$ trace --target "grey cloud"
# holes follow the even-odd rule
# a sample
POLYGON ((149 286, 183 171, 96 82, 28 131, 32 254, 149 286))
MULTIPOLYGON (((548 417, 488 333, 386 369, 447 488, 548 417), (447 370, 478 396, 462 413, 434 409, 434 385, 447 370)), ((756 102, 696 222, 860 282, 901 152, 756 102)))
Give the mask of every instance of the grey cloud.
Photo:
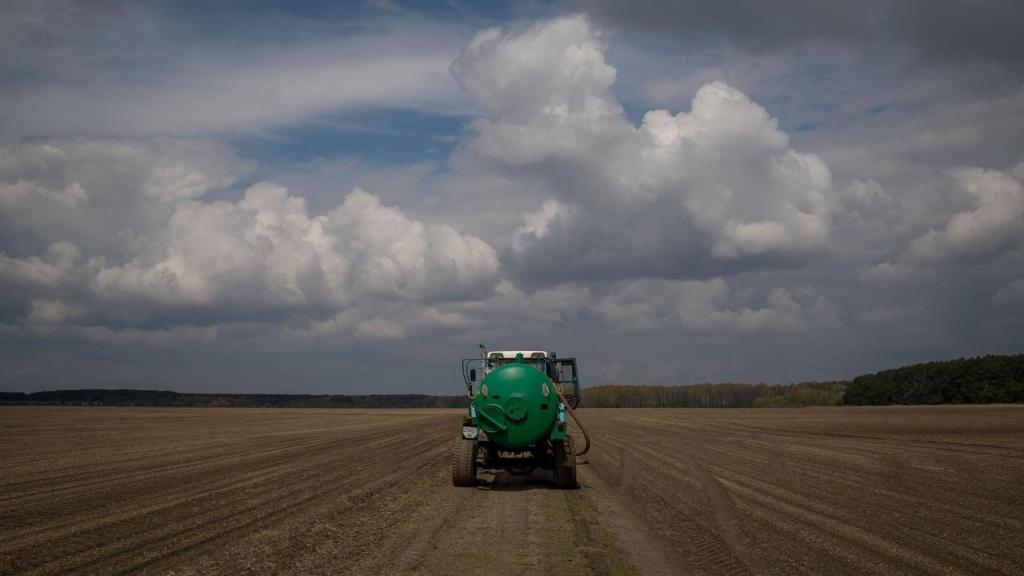
POLYGON ((592 15, 602 26, 641 34, 654 32, 671 41, 692 45, 727 42, 753 52, 803 46, 816 42, 828 42, 861 48, 867 46, 909 51, 923 60, 944 65, 952 61, 993 62, 1019 73, 1024 71, 1024 40, 1019 30, 1019 23, 1024 20, 1024 4, 1010 0, 952 0, 940 2, 921 0, 898 2, 871 0, 864 2, 824 2, 813 0, 789 0, 769 3, 752 0, 717 2, 645 0, 627 3, 604 0, 577 0, 575 7, 592 15))
POLYGON ((822 299, 815 303, 803 304, 797 302, 789 290, 778 288, 771 291, 763 307, 755 308, 745 307, 727 308, 729 287, 720 277, 707 281, 687 281, 641 280, 629 281, 595 305, 605 322, 626 330, 648 330, 668 327, 698 333, 748 335, 801 332, 808 328, 813 306, 828 307, 827 300, 822 299))
POLYGON ((992 302, 997 305, 1004 306, 1024 302, 1024 279, 1020 279, 1014 281, 1005 287, 1000 289, 993 297, 992 302))
POLYGON ((137 4, 60 2, 46 2, 21 5, 0 22, 0 72, 6 80, 0 99, 0 140, 29 135, 103 134, 192 136, 229 133, 250 135, 289 124, 313 121, 325 115, 378 107, 461 114, 466 103, 447 70, 465 35, 459 26, 409 19, 386 21, 357 17, 330 25, 286 16, 259 16, 259 11, 238 11, 214 33, 202 34, 173 10, 137 4))
POLYGON ((176 202, 202 197, 212 190, 228 188, 251 169, 251 164, 238 158, 230 148, 218 142, 159 138, 141 139, 98 137, 71 137, 67 138, 26 139, 16 144, 0 147, 0 245, 9 255, 37 254, 56 241, 70 242, 92 255, 120 258, 147 241, 163 239, 156 237, 172 213, 176 202))

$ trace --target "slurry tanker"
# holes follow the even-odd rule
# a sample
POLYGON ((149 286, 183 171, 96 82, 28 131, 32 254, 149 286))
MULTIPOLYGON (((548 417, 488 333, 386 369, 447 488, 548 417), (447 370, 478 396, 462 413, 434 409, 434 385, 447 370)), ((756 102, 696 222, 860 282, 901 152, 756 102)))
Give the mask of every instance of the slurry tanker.
POLYGON ((576 456, 584 454, 589 448, 589 438, 574 413, 580 398, 577 364, 575 358, 559 358, 552 352, 528 350, 488 351, 482 344, 480 358, 463 359, 461 366, 468 393, 468 411, 454 445, 452 457, 452 481, 455 486, 475 486, 478 469, 502 470, 515 474, 527 474, 538 468, 552 471, 555 485, 560 488, 576 487, 576 456), (574 438, 568 434, 567 416, 574 419, 584 439, 583 449, 577 453, 574 438))

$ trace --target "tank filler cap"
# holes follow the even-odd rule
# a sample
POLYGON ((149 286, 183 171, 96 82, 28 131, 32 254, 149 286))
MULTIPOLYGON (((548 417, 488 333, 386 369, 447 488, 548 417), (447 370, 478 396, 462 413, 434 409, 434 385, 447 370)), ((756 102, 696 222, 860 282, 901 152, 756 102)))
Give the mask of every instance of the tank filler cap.
POLYGON ((517 422, 525 420, 528 414, 528 409, 525 401, 521 394, 516 393, 505 403, 506 412, 508 419, 517 422))
POLYGON ((478 413, 478 421, 480 426, 487 434, 495 434, 507 430, 506 413, 499 404, 490 403, 484 406, 478 413))

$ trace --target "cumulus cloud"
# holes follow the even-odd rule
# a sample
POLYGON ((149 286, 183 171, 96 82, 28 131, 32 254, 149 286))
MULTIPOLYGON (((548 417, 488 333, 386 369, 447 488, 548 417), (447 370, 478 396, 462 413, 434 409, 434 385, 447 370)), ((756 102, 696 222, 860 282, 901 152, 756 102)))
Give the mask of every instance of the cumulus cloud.
POLYGON ((154 232, 166 229, 166 223, 178 202, 201 198, 211 191, 228 188, 251 169, 250 163, 239 159, 227 145, 210 141, 157 138, 145 139, 102 137, 63 138, 27 139, 18 143, 0 147, 0 246, 10 254, 37 255, 56 241, 70 242, 87 254, 120 257, 131 251, 140 249, 139 243, 156 239, 154 232))
POLYGON ((566 119, 583 114, 599 117, 618 114, 620 107, 607 91, 616 79, 616 70, 604 61, 606 43, 582 15, 540 22, 518 33, 507 33, 499 28, 491 28, 477 33, 452 65, 452 72, 470 94, 492 115, 511 124, 520 124, 536 121, 538 116, 566 119))
MULTIPOLYGON (((934 280, 945 266, 967 264, 977 266, 990 262, 1004 255, 1018 252, 1024 242, 1024 187, 1016 174, 979 168, 958 168, 946 174, 946 182, 952 184, 953 195, 962 200, 963 209, 950 215, 940 216, 942 224, 912 238, 906 248, 894 258, 860 270, 859 278, 862 282, 876 288, 903 288, 934 280)), ((844 195, 844 202, 859 203, 865 198, 876 205, 889 202, 866 186, 855 183, 844 195)), ((1004 297, 993 297, 1001 302, 1004 297)))
POLYGON ((1012 176, 1003 172, 977 168, 958 169, 952 174, 961 190, 969 196, 973 204, 972 209, 954 214, 942 229, 934 229, 915 239, 911 244, 908 255, 913 260, 924 263, 945 261, 989 259, 1008 249, 1019 247, 1024 235, 1024 185, 1012 176))
POLYGON ((605 40, 584 16, 574 16, 542 22, 520 31, 487 30, 478 34, 453 65, 453 72, 489 115, 473 124, 474 137, 467 147, 483 161, 517 174, 540 175, 559 196, 528 217, 504 258, 520 274, 555 280, 561 278, 611 278, 641 275, 668 277, 709 276, 732 270, 795 264, 826 247, 835 202, 829 169, 817 155, 795 152, 774 118, 738 90, 717 81, 699 89, 686 112, 647 111, 640 126, 630 123, 611 90, 617 72, 604 60, 605 40))
POLYGON ((532 243, 544 240, 556 229, 561 229, 568 225, 570 220, 576 214, 576 208, 553 199, 549 199, 544 201, 539 211, 526 213, 523 214, 523 225, 516 230, 512 243, 513 249, 520 252, 525 251, 532 243))
POLYGON ((361 311, 354 325, 358 335, 395 338, 403 334, 392 321, 374 316, 388 300, 428 303, 487 296, 498 278, 498 257, 488 243, 446 225, 420 222, 357 187, 337 207, 318 215, 310 214, 305 199, 274 183, 262 182, 249 187, 238 201, 208 201, 204 194, 234 181, 222 163, 200 153, 210 148, 196 142, 75 139, 37 142, 5 148, 0 156, 0 170, 15 183, 3 187, 2 218, 21 227, 21 232, 49 245, 42 252, 26 245, 24 256, 0 255, 0 283, 23 292, 23 318, 29 322, 112 321, 131 326, 163 317, 162 323, 214 323, 228 319, 240 321, 302 315, 315 318, 356 306, 361 311), (70 188, 85 191, 74 198, 74 212, 66 205, 65 192, 70 188), (147 226, 125 232, 117 227, 142 222, 147 226), (76 228, 60 225, 63 218, 76 219, 76 228), (120 202, 122 208, 106 214, 103 208, 120 202))
POLYGON ((466 90, 483 108, 488 117, 474 121, 473 128, 479 135, 473 145, 480 153, 510 166, 522 166, 552 158, 573 159, 585 148, 612 145, 623 129, 620 105, 609 91, 617 72, 604 61, 605 43, 582 15, 537 23, 518 33, 493 28, 478 33, 452 65, 452 72, 466 90))

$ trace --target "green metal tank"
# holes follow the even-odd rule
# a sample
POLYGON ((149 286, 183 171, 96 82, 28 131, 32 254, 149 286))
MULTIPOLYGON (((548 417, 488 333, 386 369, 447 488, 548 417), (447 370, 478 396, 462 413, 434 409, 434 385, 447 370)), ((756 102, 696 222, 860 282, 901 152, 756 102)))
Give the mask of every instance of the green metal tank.
POLYGON ((578 370, 575 358, 557 358, 554 353, 534 349, 525 351, 530 357, 525 360, 523 351, 506 351, 489 353, 482 344, 480 357, 463 359, 463 373, 469 401, 468 410, 452 449, 452 483, 456 486, 476 486, 478 470, 493 470, 523 476, 539 469, 551 472, 554 485, 559 488, 568 489, 576 487, 576 456, 585 454, 589 447, 589 438, 573 411, 579 400, 578 370), (577 454, 574 438, 568 434, 567 414, 572 417, 584 440, 583 448, 577 454), (485 372, 477 387, 477 369, 473 365, 485 372))
POLYGON ((522 363, 521 356, 516 362, 503 365, 489 372, 484 379, 472 404, 479 427, 486 433, 489 439, 499 445, 514 448, 525 447, 546 441, 550 436, 560 416, 559 401, 552 382, 543 372, 533 365, 522 363))

